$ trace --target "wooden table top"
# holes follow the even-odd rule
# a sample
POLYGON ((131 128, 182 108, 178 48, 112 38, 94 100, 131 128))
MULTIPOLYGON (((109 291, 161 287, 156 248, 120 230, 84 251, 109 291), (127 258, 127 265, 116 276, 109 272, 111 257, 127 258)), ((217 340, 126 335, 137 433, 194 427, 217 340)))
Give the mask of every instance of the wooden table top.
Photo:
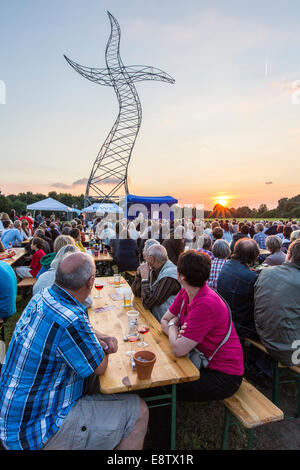
POLYGON ((23 256, 26 252, 24 248, 13 248, 13 249, 16 253, 16 255, 11 258, 8 258, 1 261, 3 261, 10 265, 13 265, 17 260, 23 256))
POLYGON ((32 240, 32 238, 26 240, 23 240, 21 243, 21 245, 24 245, 30 243, 32 240))
MULTIPOLYGON (((107 394, 125 392, 172 384, 197 380, 200 375, 199 371, 187 357, 176 358, 172 353, 170 344, 167 336, 162 332, 160 324, 152 314, 152 313, 144 308, 140 299, 135 297, 133 301, 133 307, 123 307, 123 300, 113 301, 109 295, 117 293, 116 289, 112 283, 113 277, 97 278, 107 283, 101 292, 102 299, 93 299, 93 306, 88 311, 89 318, 91 323, 94 328, 102 333, 116 337, 118 341, 118 349, 117 353, 109 355, 109 363, 106 371, 100 378, 101 392, 107 394), (136 343, 132 343, 132 350, 137 351, 145 349, 153 351, 156 355, 156 362, 150 379, 144 380, 138 380, 136 372, 132 370, 130 363, 130 358, 126 355, 126 351, 130 350, 131 345, 130 342, 124 342, 123 338, 128 332, 128 322, 126 312, 133 309, 140 311, 139 320, 146 321, 150 324, 150 330, 145 336, 145 340, 149 345, 144 348, 138 347, 136 343), (115 306, 115 309, 96 313, 94 308, 115 306)), ((131 288, 126 281, 122 280, 121 287, 131 288)), ((97 291, 93 289, 92 296, 96 295, 97 291)))
POLYGON ((264 254, 270 255, 270 252, 266 249, 259 249, 260 256, 261 255, 266 255, 264 254))
POLYGON ((99 253, 99 255, 97 256, 93 255, 93 257, 95 261, 96 262, 100 261, 103 262, 112 262, 113 260, 113 258, 109 253, 105 255, 103 253, 99 253))

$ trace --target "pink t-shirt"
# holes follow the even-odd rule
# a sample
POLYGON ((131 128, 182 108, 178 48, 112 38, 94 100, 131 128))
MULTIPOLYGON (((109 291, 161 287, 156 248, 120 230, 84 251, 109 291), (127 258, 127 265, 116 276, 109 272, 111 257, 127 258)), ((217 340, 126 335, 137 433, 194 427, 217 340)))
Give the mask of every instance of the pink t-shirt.
MULTIPOLYGON (((177 317, 180 313, 180 325, 186 322, 187 326, 183 336, 198 343, 197 347, 207 358, 211 356, 225 337, 228 331, 230 318, 227 306, 214 290, 211 289, 205 284, 199 291, 190 304, 188 295, 183 287, 168 310, 177 317)), ((241 345, 233 324, 232 325, 231 334, 227 341, 219 350, 208 365, 208 369, 214 369, 232 375, 243 375, 244 371, 243 360, 243 354, 241 345)))

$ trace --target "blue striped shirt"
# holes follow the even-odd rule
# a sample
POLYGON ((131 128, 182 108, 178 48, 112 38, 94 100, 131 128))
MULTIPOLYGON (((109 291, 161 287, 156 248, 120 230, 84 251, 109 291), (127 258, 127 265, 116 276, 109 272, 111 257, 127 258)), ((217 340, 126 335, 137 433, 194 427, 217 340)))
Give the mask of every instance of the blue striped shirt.
POLYGON ((260 249, 266 249, 266 240, 267 236, 266 234, 262 232, 257 232, 253 237, 253 238, 257 243, 260 249))
POLYGON ((59 428, 72 407, 85 392, 86 380, 104 359, 104 353, 90 325, 85 308, 65 290, 55 284, 50 288, 45 289, 33 297, 22 314, 17 324, 7 352, 1 374, 0 397, 0 437, 6 449, 15 450, 29 449, 34 450, 41 449, 46 442, 59 428))

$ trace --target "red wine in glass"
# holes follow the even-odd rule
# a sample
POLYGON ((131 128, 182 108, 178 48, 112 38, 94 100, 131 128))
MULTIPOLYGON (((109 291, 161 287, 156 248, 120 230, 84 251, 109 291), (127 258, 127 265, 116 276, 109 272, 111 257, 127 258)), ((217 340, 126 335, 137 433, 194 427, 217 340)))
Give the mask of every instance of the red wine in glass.
POLYGON ((150 326, 147 324, 140 324, 138 328, 138 332, 142 334, 142 341, 138 343, 139 348, 140 347, 144 347, 148 346, 148 342, 147 344, 144 340, 144 334, 145 334, 150 331, 150 326))
POLYGON ((132 349, 132 343, 137 342, 139 339, 139 335, 138 331, 134 331, 136 332, 131 332, 127 334, 127 340, 131 343, 131 347, 130 351, 128 351, 125 353, 129 356, 130 356, 134 355, 134 351, 132 349))
MULTIPOLYGON (((94 286, 96 290, 100 291, 99 292, 103 289, 104 285, 102 284, 95 284, 94 286)), ((94 298, 102 298, 102 297, 99 293, 99 295, 94 296, 94 298)))

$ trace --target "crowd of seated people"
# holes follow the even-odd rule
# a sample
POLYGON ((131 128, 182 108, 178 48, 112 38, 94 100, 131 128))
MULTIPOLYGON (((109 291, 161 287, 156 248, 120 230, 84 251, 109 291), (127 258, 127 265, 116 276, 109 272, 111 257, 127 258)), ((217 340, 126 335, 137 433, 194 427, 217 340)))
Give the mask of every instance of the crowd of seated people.
MULTIPOLYGON (((32 297, 17 323, 1 372, 0 395, 0 438, 7 449, 74 449, 122 449, 142 449, 148 422, 148 407, 136 393, 104 397, 95 385, 95 377, 104 373, 108 365, 107 355, 117 353, 117 342, 113 335, 108 336, 92 329, 87 319, 86 309, 92 305, 91 292, 96 274, 96 268, 88 246, 87 235, 103 242, 112 255, 114 269, 119 272, 136 271, 131 287, 133 292, 160 323, 162 332, 168 337, 173 354, 178 357, 187 356, 199 367, 201 353, 207 361, 198 381, 177 385, 178 401, 199 401, 221 400, 233 394, 239 387, 246 369, 241 340, 247 337, 261 341, 271 356, 288 366, 293 364, 293 341, 298 341, 300 330, 300 229, 296 221, 259 222, 215 221, 204 224, 202 231, 194 220, 166 221, 120 218, 117 222, 108 217, 96 217, 89 222, 82 217, 70 221, 59 219, 54 215, 45 219, 40 213, 34 218, 25 212, 20 219, 15 211, 9 215, 1 214, 0 227, 3 249, 23 245, 27 252, 15 269, 0 260, 0 318, 6 319, 16 313, 17 278, 36 277, 32 297), (107 434, 105 427, 97 425, 106 420, 111 422, 111 433, 107 434), (80 417, 83 412, 86 420, 84 440, 80 417), (24 413, 34 400, 36 405, 30 412, 24 413), (25 357, 20 366, 16 357, 25 357), (37 371, 39 375, 39 385, 35 384, 37 371), (260 250, 268 252, 261 258, 260 250), (28 352, 29 341, 32 346, 28 352)), ((261 357, 249 355, 260 371, 261 357)))

